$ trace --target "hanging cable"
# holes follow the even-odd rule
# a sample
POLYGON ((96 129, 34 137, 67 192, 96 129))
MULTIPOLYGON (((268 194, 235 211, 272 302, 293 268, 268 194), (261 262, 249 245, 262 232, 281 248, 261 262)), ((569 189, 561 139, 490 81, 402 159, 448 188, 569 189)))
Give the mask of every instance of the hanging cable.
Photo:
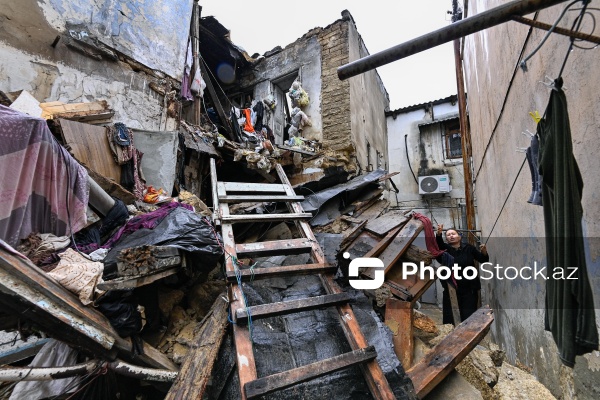
MULTIPOLYGON (((572 30, 579 31, 581 27, 581 24, 583 20, 583 16, 585 15, 586 11, 588 5, 591 0, 583 0, 583 8, 582 6, 579 16, 575 20, 572 27, 572 30)), ((571 38, 569 46, 560 70, 558 74, 557 79, 561 77, 565 67, 568 59, 573 48, 575 40, 575 38, 571 38)))
POLYGON ((565 7, 555 22, 535 49, 527 56, 521 61, 520 66, 526 73, 527 67, 526 62, 536 54, 541 48, 553 32, 570 7, 582 0, 575 0, 565 7))
POLYGON ((522 163, 513 182, 508 194, 496 219, 490 231, 484 244, 487 244, 488 241, 504 209, 506 204, 519 177, 524 165, 527 160, 527 158, 525 158, 522 163))
MULTIPOLYGON (((474 182, 476 182, 480 173, 482 167, 487 153, 502 118, 505 107, 508 101, 508 96, 512 88, 513 83, 519 68, 520 62, 518 61, 515 66, 501 107, 500 111, 489 139, 484 150, 477 172, 474 178, 474 182)), ((521 52, 518 58, 518 60, 521 60, 525 51, 526 46, 528 42, 531 37, 533 31, 533 27, 530 27, 526 38, 525 39, 521 52)), ((539 12, 536 12, 533 18, 534 22, 538 18, 539 12)))
POLYGON ((409 155, 407 141, 407 134, 405 134, 405 145, 406 157, 409 168, 414 179, 418 186, 418 181, 412 169, 412 167, 409 159, 409 155))

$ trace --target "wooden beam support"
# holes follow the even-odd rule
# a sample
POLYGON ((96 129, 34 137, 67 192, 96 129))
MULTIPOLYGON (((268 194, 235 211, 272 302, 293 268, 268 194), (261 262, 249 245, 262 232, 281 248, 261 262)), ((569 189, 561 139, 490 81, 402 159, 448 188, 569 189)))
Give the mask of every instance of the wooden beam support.
POLYGON ((386 300, 385 317, 385 324, 391 329, 393 336, 392 338, 394 346, 394 350, 405 370, 411 367, 413 358, 414 345, 413 334, 413 321, 414 315, 411 302, 390 298, 386 300))
MULTIPOLYGON (((278 193, 286 193, 284 186, 281 184, 274 184, 254 183, 232 182, 220 182, 223 186, 226 192, 255 192, 278 193)), ((297 196, 294 192, 293 194, 286 194, 289 196, 297 196)))
POLYGON ((422 399, 454 369, 477 344, 481 341, 488 331, 490 326, 494 319, 492 310, 487 305, 479 309, 466 320, 457 327, 436 346, 418 363, 406 371, 413 383, 418 397, 422 399))
POLYGON ((238 309, 236 313, 237 322, 244 324, 248 322, 248 314, 253 320, 277 316, 286 314, 338 305, 348 303, 353 301, 352 296, 348 293, 344 292, 339 294, 326 295, 279 302, 268 304, 253 306, 246 309, 238 309))
POLYGON ((219 197, 219 201, 226 203, 258 202, 278 202, 299 201, 304 201, 304 196, 296 195, 298 196, 272 195, 226 195, 219 197))
POLYGON ((313 218, 312 214, 308 213, 298 213, 294 214, 250 214, 236 215, 222 216, 221 219, 222 223, 226 223, 230 224, 237 223, 265 222, 289 221, 302 220, 307 220, 313 218))
POLYGON ((200 399, 204 396, 208 383, 211 378, 213 369, 224 337, 227 331, 228 321, 228 305, 222 297, 226 295, 225 291, 222 295, 218 296, 205 318, 199 324, 195 331, 196 332, 193 345, 186 355, 181 366, 180 373, 167 394, 164 400, 193 399, 200 399))
POLYGON ((280 373, 272 375, 247 383, 244 387, 247 398, 250 399, 265 395, 295 385, 299 383, 308 381, 360 363, 376 359, 377 353, 372 345, 366 348, 360 349, 311 364, 280 373))
POLYGON ((243 255, 247 257, 263 257, 277 254, 284 255, 288 255, 308 253, 312 248, 312 243, 309 239, 301 238, 299 239, 277 240, 270 241, 236 244, 236 251, 239 257, 243 255))

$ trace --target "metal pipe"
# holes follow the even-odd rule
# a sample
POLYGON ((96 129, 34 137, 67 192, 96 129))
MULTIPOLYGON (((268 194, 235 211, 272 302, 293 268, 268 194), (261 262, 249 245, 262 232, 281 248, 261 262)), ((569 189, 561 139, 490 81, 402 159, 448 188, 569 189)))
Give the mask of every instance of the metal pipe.
POLYGON ((360 59, 339 67, 337 71, 340 81, 398 60, 468 35, 503 23, 511 20, 514 15, 521 16, 565 2, 567 0, 516 0, 485 11, 455 23, 380 52, 360 59))
POLYGON ((92 178, 88 176, 88 180, 90 189, 89 194, 89 202, 98 212, 102 214, 102 218, 106 216, 115 204, 115 200, 102 189, 92 178))

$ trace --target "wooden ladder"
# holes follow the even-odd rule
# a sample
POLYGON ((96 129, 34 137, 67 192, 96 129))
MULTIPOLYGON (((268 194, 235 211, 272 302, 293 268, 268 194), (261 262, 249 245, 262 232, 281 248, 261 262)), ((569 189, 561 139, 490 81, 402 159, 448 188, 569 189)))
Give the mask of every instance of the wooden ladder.
POLYGON ((374 399, 396 399, 376 359, 377 354, 373 346, 369 346, 349 304, 350 296, 342 290, 334 280, 335 267, 327 264, 324 254, 307 221, 313 216, 304 212, 300 203, 304 197, 296 195, 281 165, 277 164, 276 169, 281 183, 267 184, 218 181, 215 160, 210 160, 214 214, 213 219, 221 228, 226 258, 226 277, 229 284, 229 298, 241 394, 241 399, 252 399, 358 364, 362 371, 374 399), (351 352, 269 376, 258 378, 248 322, 249 317, 253 320, 325 307, 335 306, 345 335, 351 347, 351 352), (243 289, 237 282, 288 275, 318 274, 327 295, 248 307, 245 303, 243 289), (236 244, 232 227, 234 223, 252 222, 293 221, 294 220, 303 238, 240 244, 236 244), (252 269, 242 269, 236 262, 238 256, 249 257, 310 253, 313 264, 281 266, 252 269), (237 202, 285 202, 290 213, 276 214, 230 215, 229 204, 237 202))

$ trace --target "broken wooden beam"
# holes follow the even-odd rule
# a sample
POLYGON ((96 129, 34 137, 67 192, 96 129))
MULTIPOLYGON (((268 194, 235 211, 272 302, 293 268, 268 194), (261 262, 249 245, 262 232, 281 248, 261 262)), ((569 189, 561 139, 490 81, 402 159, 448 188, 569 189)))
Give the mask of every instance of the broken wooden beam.
POLYGON ((205 391, 209 381, 212 375, 212 371, 224 337, 227 331, 228 321, 228 304, 224 299, 227 293, 223 292, 215 301, 204 319, 199 324, 195 331, 196 333, 192 347, 185 356, 178 376, 166 396, 164 400, 189 399, 200 399, 204 397, 205 391))
POLYGON ((418 397, 422 399, 454 369, 483 338, 489 330, 489 328, 494 319, 493 312, 487 305, 479 309, 466 320, 457 327, 436 346, 417 364, 406 371, 413 383, 418 397))
POLYGON ((297 239, 275 240, 271 241, 259 242, 236 244, 236 251, 238 255, 238 258, 249 257, 264 257, 272 255, 292 255, 308 253, 312 247, 312 243, 310 240, 303 238, 297 239))
POLYGON ((385 317, 385 323, 390 329, 392 333, 392 339, 394 346, 394 350, 405 370, 410 368, 412 364, 414 344, 413 343, 413 322, 414 316, 412 307, 412 303, 406 301, 389 298, 386 300, 385 317))
POLYGON ((4 308, 37 326, 51 337, 56 338, 84 351, 108 360, 114 360, 117 355, 128 361, 140 363, 147 366, 167 369, 175 371, 179 368, 166 357, 167 356, 143 342, 143 354, 133 354, 131 339, 120 337, 116 332, 106 317, 94 308, 83 306, 77 297, 48 276, 30 261, 18 253, 6 248, 0 248, 0 305, 4 308))
POLYGON ((250 399, 265 395, 294 385, 299 383, 308 381, 354 365, 376 359, 377 353, 372 345, 366 348, 360 349, 311 364, 300 367, 287 371, 275 374, 249 382, 244 387, 247 398, 250 399))

